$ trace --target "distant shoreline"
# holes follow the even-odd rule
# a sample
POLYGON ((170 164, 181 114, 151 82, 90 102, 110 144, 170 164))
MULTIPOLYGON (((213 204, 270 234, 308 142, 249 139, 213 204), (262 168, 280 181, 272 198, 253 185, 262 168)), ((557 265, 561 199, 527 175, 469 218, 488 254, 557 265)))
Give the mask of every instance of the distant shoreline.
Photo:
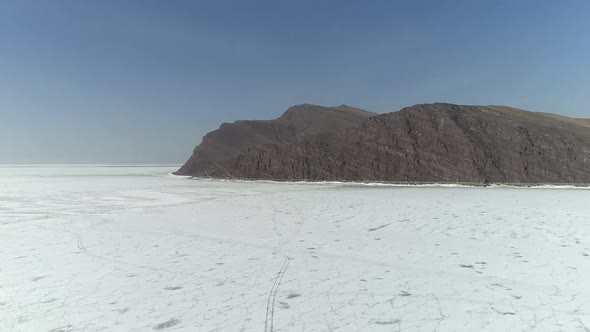
POLYGON ((329 184, 336 185, 388 187, 430 187, 453 188, 528 188, 551 189, 590 189, 590 184, 554 183, 492 183, 486 184, 482 183, 448 182, 410 182, 412 181, 402 182, 364 181, 320 181, 298 180, 280 180, 258 179, 219 178, 207 177, 184 176, 172 173, 170 174, 180 178, 185 178, 191 180, 234 182, 273 183, 280 184, 317 184, 315 185, 329 184))
POLYGON ((179 167, 183 164, 179 163, 136 163, 120 163, 122 164, 114 163, 100 163, 94 164, 90 163, 86 163, 58 164, 4 164, 0 163, 0 168, 47 168, 51 167, 55 168, 82 167, 143 167, 179 167))

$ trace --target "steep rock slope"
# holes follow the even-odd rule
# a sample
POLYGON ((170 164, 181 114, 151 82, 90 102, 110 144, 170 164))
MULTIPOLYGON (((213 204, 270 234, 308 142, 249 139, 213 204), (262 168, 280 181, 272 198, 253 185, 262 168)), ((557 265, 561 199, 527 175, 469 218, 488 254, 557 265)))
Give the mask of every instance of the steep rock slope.
POLYGON ((280 142, 264 143, 249 148, 221 162, 219 167, 208 172, 206 176, 257 179, 300 180, 336 180, 359 181, 497 183, 590 183, 590 120, 574 119, 551 114, 535 113, 502 106, 464 106, 448 104, 424 104, 405 108, 398 112, 369 117, 359 126, 298 136, 280 142))
POLYGON ((345 105, 334 107, 325 107, 308 104, 292 106, 279 118, 272 120, 260 120, 240 121, 222 124, 219 129, 209 133, 203 138, 202 143, 195 148, 191 157, 175 174, 180 175, 208 176, 221 177, 233 177, 234 168, 227 168, 228 162, 258 146, 268 144, 278 144, 287 143, 304 136, 318 134, 324 132, 332 132, 360 125, 363 121, 376 114, 345 105))

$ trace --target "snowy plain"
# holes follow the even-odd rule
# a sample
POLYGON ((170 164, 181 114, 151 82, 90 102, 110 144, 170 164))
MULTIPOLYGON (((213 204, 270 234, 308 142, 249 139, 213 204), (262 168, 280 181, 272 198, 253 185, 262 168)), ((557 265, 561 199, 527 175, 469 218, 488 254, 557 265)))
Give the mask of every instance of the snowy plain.
POLYGON ((561 188, 472 188, 375 186, 338 184, 270 183, 194 180, 168 175, 176 167, 68 166, 0 166, 0 331, 398 331, 590 331, 590 190, 561 188))

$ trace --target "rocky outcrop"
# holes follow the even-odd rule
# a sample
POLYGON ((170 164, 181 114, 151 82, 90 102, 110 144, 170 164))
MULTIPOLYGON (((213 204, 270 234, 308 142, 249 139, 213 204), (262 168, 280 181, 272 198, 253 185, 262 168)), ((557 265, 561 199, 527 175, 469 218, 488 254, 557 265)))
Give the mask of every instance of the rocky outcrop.
MULTIPOLYGON (((205 167, 182 168, 180 174, 230 178, 291 180, 327 180, 405 182, 500 183, 530 184, 541 183, 590 183, 590 120, 574 119, 551 114, 535 113, 499 106, 466 106, 447 104, 424 104, 405 108, 398 112, 372 116, 368 115, 360 124, 320 130, 292 130, 297 133, 273 138, 259 143, 240 145, 239 150, 231 149, 225 158, 208 165, 211 161, 194 154, 195 162, 205 167)), ((295 109, 290 111, 294 117, 299 112, 295 109)), ((224 155, 224 149, 215 152, 224 155)))
POLYGON ((231 123, 223 123, 220 128, 205 135, 201 144, 196 147, 191 157, 175 174, 180 175, 187 175, 219 177, 234 177, 234 167, 227 168, 235 158, 247 153, 258 146, 273 144, 285 144, 307 135, 313 135, 325 132, 332 132, 360 125, 363 121, 376 114, 360 109, 344 105, 333 107, 325 107, 307 104, 303 104, 291 107, 279 118, 272 120, 260 120, 238 121, 231 123))

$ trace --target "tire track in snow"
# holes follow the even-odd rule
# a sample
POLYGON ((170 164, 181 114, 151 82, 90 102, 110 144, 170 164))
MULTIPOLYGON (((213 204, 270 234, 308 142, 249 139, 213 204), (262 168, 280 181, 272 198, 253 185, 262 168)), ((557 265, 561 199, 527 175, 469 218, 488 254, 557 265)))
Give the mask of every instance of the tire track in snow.
MULTIPOLYGON (((265 332, 270 332, 274 331, 274 317, 276 297, 278 290, 292 258, 284 254, 280 254, 283 256, 284 260, 283 264, 277 275, 269 293, 267 300, 265 323, 265 332)), ((301 214, 300 213, 301 220, 297 229, 286 238, 281 231, 276 217, 278 213, 278 211, 275 206, 271 202, 274 211, 272 219, 273 223, 273 228, 278 238, 279 242, 275 249, 275 253, 280 253, 286 244, 288 244, 302 229, 304 222, 301 214)))
POLYGON ((270 332, 274 330, 274 313, 276 297, 280 284, 285 274, 291 259, 290 257, 284 256, 285 260, 280 270, 277 274, 277 276, 269 294, 267 301, 266 313, 265 328, 265 332, 270 330, 270 332))
POLYGON ((81 237, 79 235, 77 241, 77 246, 80 251, 81 252, 86 255, 88 256, 97 258, 97 256, 92 253, 89 252, 84 245, 81 237))

